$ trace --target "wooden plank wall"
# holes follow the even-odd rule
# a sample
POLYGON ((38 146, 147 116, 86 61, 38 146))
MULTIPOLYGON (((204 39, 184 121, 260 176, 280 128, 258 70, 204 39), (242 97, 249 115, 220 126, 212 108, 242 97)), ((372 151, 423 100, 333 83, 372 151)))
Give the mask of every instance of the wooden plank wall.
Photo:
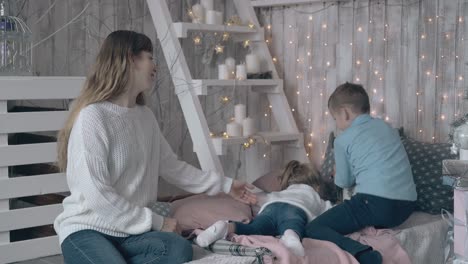
POLYGON ((314 146, 308 149, 313 155, 315 161, 320 162, 326 146, 329 132, 335 129, 326 107, 328 97, 337 85, 347 81, 363 84, 370 96, 372 114, 385 119, 395 127, 403 127, 408 135, 423 141, 447 142, 451 122, 465 113, 467 108, 464 94, 468 88, 466 84, 468 59, 466 40, 467 36, 468 2, 464 0, 445 1, 441 0, 356 0, 337 3, 330 2, 274 7, 263 7, 259 9, 259 17, 272 17, 276 18, 270 21, 272 41, 270 47, 272 55, 279 58, 277 68, 286 81, 286 93, 292 108, 297 109, 294 114, 300 128, 306 136, 306 144, 314 146), (306 52, 311 52, 312 56, 308 57, 306 52), (305 71, 312 66, 310 73, 305 71))
MULTIPOLYGON (((119 29, 128 29, 142 32, 151 38, 155 47, 155 55, 157 67, 157 83, 151 93, 148 104, 155 114, 162 130, 174 150, 180 158, 196 166, 198 162, 193 146, 169 73, 170 62, 165 61, 146 2, 142 0, 135 1, 121 0, 65 0, 61 1, 47 0, 23 0, 19 1, 9 0, 13 15, 17 15, 27 23, 33 33, 33 53, 34 75, 43 76, 85 76, 94 62, 101 43, 110 32, 119 29)), ((249 94, 243 89, 236 87, 229 90, 218 89, 213 93, 205 97, 200 97, 212 132, 219 133, 225 131, 225 125, 234 114, 234 105, 240 103, 247 104, 250 115, 259 120, 262 130, 269 130, 272 125, 268 101, 260 95, 249 94), (219 99, 227 95, 231 100, 226 104, 219 99), (268 117, 263 116, 267 113, 268 117)), ((207 57, 209 46, 215 42, 212 34, 203 36, 202 45, 195 46, 192 39, 194 35, 181 41, 193 78, 217 78, 217 64, 222 63, 227 56, 235 57, 237 63, 242 63, 248 50, 231 41, 227 43, 223 54, 214 54, 211 60, 207 57)), ((237 175, 241 180, 246 176, 244 150, 236 146, 228 150, 228 154, 221 157, 227 176, 237 175)), ((275 146, 259 146, 258 155, 265 156, 263 168, 266 172, 282 165, 282 149, 275 146)), ((190 21, 186 11, 194 1, 188 0, 167 0, 174 21, 190 21)), ((236 14, 232 1, 215 0, 215 9, 225 12, 225 20, 236 14)), ((159 196, 173 195, 177 190, 161 180, 159 196)), ((18 104, 29 105, 53 106, 57 102, 39 101, 23 101, 18 104)))
MULTIPOLYGON (((403 126, 407 134, 420 140, 447 142, 450 122, 465 113, 466 107, 464 99, 468 74, 467 60, 468 46, 465 39, 468 35, 468 4, 466 0, 410 0, 357 0, 337 3, 330 2, 257 9, 259 19, 264 26, 271 25, 270 29, 265 30, 272 55, 277 59, 276 63, 279 74, 285 81, 285 90, 300 130, 304 132, 307 149, 315 161, 319 162, 325 150, 329 132, 335 129, 327 110, 327 99, 337 84, 349 81, 362 83, 369 92, 374 114, 388 120, 394 126, 403 126)), ((170 143, 181 158, 196 165, 197 161, 181 110, 170 79, 167 75, 168 71, 145 1, 105 0, 88 1, 84 0, 24 0, 10 2, 19 15, 32 29, 36 46, 33 53, 35 74, 55 76, 84 76, 92 63, 100 45, 110 31, 118 29, 131 29, 145 33, 154 40, 159 75, 149 103, 170 143)), ((266 97, 250 95, 235 87, 230 93, 221 90, 201 100, 214 133, 223 131, 224 125, 233 114, 233 105, 240 102, 248 104, 250 110, 264 130, 275 127, 266 97), (231 97, 231 102, 224 106, 219 99, 222 95, 231 97)), ((200 63, 206 53, 206 45, 194 46, 190 37, 182 42, 193 76, 197 78, 216 77, 216 64, 228 56, 235 56, 239 62, 247 51, 232 43, 226 46, 225 54, 217 56, 208 64, 200 63)), ((186 11, 194 0, 168 0, 174 20, 188 21, 186 11)), ((271 169, 278 166, 281 155, 270 146, 260 146, 259 155, 266 155, 265 166, 271 169)), ((233 149, 222 159, 228 175, 235 174, 240 149, 233 149)), ((227 19, 234 13, 232 2, 216 1, 216 8, 224 12, 227 19)), ((245 175, 243 163, 240 170, 245 175)))

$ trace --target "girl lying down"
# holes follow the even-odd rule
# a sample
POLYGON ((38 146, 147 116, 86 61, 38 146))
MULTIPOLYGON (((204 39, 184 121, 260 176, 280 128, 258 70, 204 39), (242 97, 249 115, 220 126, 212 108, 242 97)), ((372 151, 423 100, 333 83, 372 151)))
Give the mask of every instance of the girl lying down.
POLYGON ((257 194, 257 205, 261 206, 259 213, 250 223, 246 224, 238 222, 218 221, 197 236, 195 243, 202 247, 206 247, 212 243, 220 239, 224 239, 229 235, 233 234, 246 235, 263 235, 276 236, 281 235, 280 242, 298 256, 304 256, 304 249, 301 241, 305 234, 305 225, 316 217, 332 207, 331 202, 322 200, 318 194, 321 180, 318 172, 310 166, 294 160, 288 163, 284 171, 280 177, 281 187, 281 191, 277 192, 273 192, 262 195, 257 194))

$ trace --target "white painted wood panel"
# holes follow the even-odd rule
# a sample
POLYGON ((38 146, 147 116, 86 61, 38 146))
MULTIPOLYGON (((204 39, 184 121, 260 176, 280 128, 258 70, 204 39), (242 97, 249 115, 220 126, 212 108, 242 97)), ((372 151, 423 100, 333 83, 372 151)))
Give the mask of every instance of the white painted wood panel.
MULTIPOLYGON (((9 176, 8 168, 9 167, 4 165, 0 165, 0 180, 7 180, 9 176)), ((9 210, 9 201, 8 199, 0 198, 0 212, 8 212, 9 210)), ((3 244, 10 242, 10 237, 9 232, 1 232, 0 230, 0 245, 3 244)), ((8 145, 8 135, 6 134, 0 134, 0 148, 8 145)), ((1 101, 0 99, 0 114, 6 113, 7 111, 7 101, 1 101)))
POLYGON ((21 229, 26 228, 45 225, 51 224, 54 220, 63 210, 62 204, 54 204, 52 205, 38 206, 27 208, 11 210, 6 212, 0 212, 0 217, 2 220, 0 223, 0 232, 11 230, 21 229))
POLYGON ((52 255, 60 254, 61 252, 58 236, 50 236, 52 237, 47 237, 35 239, 16 242, 0 246, 0 263, 10 263, 16 261, 21 261, 52 255))
POLYGON ((401 98, 401 94, 405 89, 400 81, 401 77, 400 66, 403 65, 402 52, 403 48, 402 27, 402 5, 404 1, 400 0, 390 0, 388 8, 386 6, 385 23, 384 28, 386 31, 386 57, 384 61, 385 66, 379 78, 383 78, 384 86, 384 90, 383 94, 384 100, 384 111, 389 123, 396 127, 402 127, 402 122, 399 113, 403 103, 399 99, 401 98))
POLYGON ((66 180, 66 175, 63 173, 56 173, 52 174, 48 174, 31 176, 18 177, 6 179, 0 179, 0 199, 6 199, 19 197, 23 197, 35 195, 40 195, 52 193, 64 192, 68 191, 68 186, 66 180))
POLYGON ((14 113, 0 114, 0 133, 11 133, 30 132, 53 131, 59 130, 62 128, 69 113, 68 111, 50 111, 48 112, 36 112, 18 113, 14 113))
POLYGON ((57 159, 57 143, 39 143, 37 144, 11 145, 4 146, 0 146, 0 166, 11 166, 29 164, 44 163, 55 162, 57 159))
POLYGON ((0 77, 0 100, 28 100, 51 99, 70 99, 78 96, 84 83, 84 77, 26 77, 21 79, 13 77, 0 77))
POLYGON ((312 4, 317 3, 334 2, 338 2, 342 1, 344 2, 348 2, 351 0, 252 0, 252 5, 255 7, 264 7, 281 6, 302 5, 312 4))

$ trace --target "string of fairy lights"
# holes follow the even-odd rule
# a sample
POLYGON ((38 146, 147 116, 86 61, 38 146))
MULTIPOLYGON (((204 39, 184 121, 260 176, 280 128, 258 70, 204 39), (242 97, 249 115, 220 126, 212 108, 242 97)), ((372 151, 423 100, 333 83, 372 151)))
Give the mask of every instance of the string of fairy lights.
MULTIPOLYGON (((348 44, 352 57, 352 77, 349 81, 363 84, 368 91, 371 101, 371 115, 381 118, 390 123, 397 122, 398 117, 387 114, 392 101, 399 98, 385 98, 386 89, 393 89, 386 81, 386 75, 390 67, 401 67, 393 64, 389 42, 394 40, 389 33, 403 28, 395 29, 389 20, 388 7, 397 6, 404 8, 420 5, 420 0, 400 4, 390 4, 386 1, 373 1, 366 5, 355 3, 350 6, 335 3, 325 4, 318 10, 309 12, 299 7, 291 7, 296 16, 296 24, 279 25, 283 35, 292 37, 279 40, 285 48, 293 47, 300 56, 295 59, 301 72, 296 72, 297 87, 285 87, 285 89, 295 89, 298 100, 303 100, 306 106, 297 109, 292 101, 291 110, 296 119, 301 117, 303 122, 302 130, 307 137, 305 142, 308 155, 320 153, 323 159, 327 140, 328 129, 334 130, 327 107, 327 99, 332 91, 327 85, 327 79, 336 76, 328 76, 331 69, 338 68, 334 57, 327 57, 327 49, 334 49, 336 44, 329 43, 328 36, 336 31, 336 22, 330 20, 335 18, 326 12, 332 8, 353 8, 352 38, 348 44), (316 36, 309 34, 298 35, 298 25, 303 26, 320 28, 320 47, 314 46, 316 36), (383 17, 374 17, 371 8, 372 4, 384 9, 383 17), (322 49, 321 65, 314 61, 314 49, 322 49), (367 21, 356 17, 362 8, 368 10, 367 21), (320 114, 314 111, 314 102, 321 102, 320 114), (323 144, 317 146, 317 141, 323 144), (314 19, 317 15, 321 19, 314 19), (320 99, 314 97, 318 94, 320 99), (310 80, 314 80, 313 85, 310 80)), ((429 80, 433 82, 443 78, 445 69, 438 64, 441 60, 450 61, 466 57, 463 45, 458 45, 452 54, 445 54, 438 51, 443 49, 438 38, 464 43, 465 24, 467 4, 459 0, 458 5, 462 7, 455 17, 446 17, 438 11, 441 0, 435 0, 437 4, 436 13, 431 16, 420 17, 418 23, 424 23, 418 27, 417 53, 418 81, 415 94, 417 133, 422 137, 432 133, 432 140, 436 140, 436 129, 433 125, 433 131, 425 131, 424 121, 425 91, 423 85, 429 80), (437 24, 454 19, 455 30, 439 32, 437 24), (439 44, 429 50, 424 48, 435 41, 439 44)), ((460 102, 465 99, 465 79, 466 65, 461 66, 457 61, 455 68, 454 87, 437 87, 437 92, 442 92, 440 106, 435 122, 442 122, 462 116, 460 102), (451 114, 444 110, 451 101, 457 102, 457 109, 451 114)), ((283 63, 283 59, 278 57, 273 46, 275 25, 272 20, 273 8, 261 9, 260 16, 264 21, 265 42, 270 49, 274 65, 283 63)), ((214 48, 217 54, 225 52, 223 42, 230 41, 230 33, 224 32, 214 48)), ((237 17, 232 17, 226 22, 225 26, 242 25, 254 29, 254 23, 243 24, 237 17)), ((268 104, 262 116, 267 119, 271 119, 272 106, 268 104)), ((203 36, 195 35, 192 42, 196 45, 203 45, 203 36)), ((245 49, 254 43, 250 40, 245 40, 242 45, 245 49)), ((220 100, 226 103, 232 100, 227 96, 222 96, 220 100)))
MULTIPOLYGON (((368 22, 353 20, 352 41, 348 42, 353 54, 352 81, 363 84, 368 90, 371 101, 371 115, 382 118, 388 122, 397 121, 398 116, 390 116, 387 112, 392 100, 398 100, 398 98, 385 98, 385 89, 393 89, 385 86, 387 67, 395 67, 389 53, 389 30, 392 26, 386 8, 383 17, 371 17, 370 4, 374 4, 387 7, 396 6, 406 7, 419 4, 420 0, 401 5, 393 5, 383 1, 379 2, 375 1, 366 6, 357 6, 353 4, 354 11, 363 8, 369 9, 368 22), (356 51, 363 48, 364 44, 370 49, 378 44, 382 52, 378 54, 362 54, 356 51), (383 30, 377 34, 369 34, 368 29, 377 30, 379 22, 383 30), (382 39, 376 39, 376 35, 383 35, 382 39), (367 39, 366 43, 362 42, 362 38, 367 39), (378 84, 370 87, 370 83, 378 84)), ((319 94, 322 99, 321 115, 307 108, 305 112, 304 132, 310 136, 306 143, 309 153, 314 152, 315 145, 312 139, 317 136, 322 139, 327 137, 328 114, 326 103, 329 94, 326 89, 327 78, 326 73, 327 69, 334 66, 333 58, 323 58, 322 74, 312 77, 318 80, 322 80, 321 84, 314 88, 305 104, 311 104, 312 96, 319 94), (318 128, 311 125, 317 117, 320 121, 322 127, 318 128)), ((428 32, 422 31, 417 42, 418 47, 425 46, 424 42, 431 42, 440 37, 455 41, 460 40, 464 42, 466 7, 462 7, 455 17, 445 17, 437 11, 435 15, 419 18, 425 23, 442 23, 442 20, 449 21, 456 20, 455 30, 451 32, 443 32, 440 36, 436 33, 429 38, 428 32)), ((464 97, 465 84, 463 75, 467 66, 455 68, 455 82, 460 82, 449 88, 440 86, 436 87, 437 92, 442 92, 439 112, 435 121, 444 126, 442 122, 462 116, 460 104, 452 115, 448 114, 445 106, 450 100, 447 90, 451 91, 455 90, 453 101, 461 101, 464 97)), ((287 31, 298 31, 295 25, 279 24, 284 35, 283 46, 294 45, 306 50, 302 53, 312 57, 312 49, 316 48, 310 40, 314 37, 309 34, 305 34, 303 39, 296 40, 292 38, 286 39, 290 35, 287 31)), ((429 132, 432 140, 436 141, 436 125, 433 126, 433 131, 425 131, 423 122, 425 93, 422 86, 423 80, 418 80, 418 88, 415 93, 417 102, 417 132, 421 138, 429 132)), ((443 78, 444 70, 440 65, 437 69, 431 69, 432 65, 425 66, 422 61, 434 61, 433 54, 419 47, 419 72, 427 78, 439 79, 443 78)), ((300 25, 304 27, 308 23, 314 23, 315 13, 322 12, 335 5, 331 4, 315 12, 309 12, 293 8, 295 13, 299 13, 304 16, 297 16, 300 25)), ((271 31, 275 30, 271 22, 272 8, 261 13, 265 17, 271 16, 265 27, 267 34, 266 41, 270 47, 273 39, 271 31)), ((440 59, 452 62, 466 56, 461 45, 449 56, 439 55, 440 59)), ((337 29, 329 26, 330 15, 325 15, 318 20, 324 32, 337 29)), ((312 84, 305 82, 298 84, 296 93, 298 98, 303 96, 303 92, 310 90, 312 84)), ((321 38, 321 47, 324 51, 331 46, 327 38, 328 34, 324 33, 321 38)), ((298 65, 308 61, 301 57, 296 57, 298 65)), ((303 66, 304 69, 313 70, 313 64, 303 66)), ((318 146, 321 151, 321 157, 324 158, 324 146, 318 146)), ((297 72, 295 77, 299 80, 303 78, 301 73, 297 72)), ((439 44, 432 49, 439 50, 445 48, 439 44)), ((292 113, 301 114, 292 106, 292 113)), ((274 57, 274 62, 277 63, 281 59, 274 57)), ((326 146, 327 141, 318 139, 322 143, 326 146)), ((276 50, 272 47, 271 51, 273 56, 276 50)), ((349 8, 340 5, 336 8, 349 8)), ((439 139, 444 139, 443 135, 439 135, 439 139)), ((296 34, 298 39, 303 36, 296 34)), ((418 26, 425 30, 425 26, 418 26)), ((432 93, 426 96, 434 96, 432 93)), ((458 1, 461 7, 462 2, 458 1)))

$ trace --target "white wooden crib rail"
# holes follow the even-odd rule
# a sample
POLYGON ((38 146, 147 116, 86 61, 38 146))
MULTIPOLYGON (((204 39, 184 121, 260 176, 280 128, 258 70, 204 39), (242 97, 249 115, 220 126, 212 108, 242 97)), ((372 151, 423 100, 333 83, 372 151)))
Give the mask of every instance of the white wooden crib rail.
POLYGON ((15 230, 52 224, 55 218, 62 210, 62 204, 38 206, 21 209, 10 210, 9 199, 54 193, 64 192, 68 190, 64 173, 57 173, 11 178, 8 167, 12 166, 55 162, 57 158, 56 142, 16 145, 8 145, 8 135, 16 133, 54 131, 61 129, 69 111, 12 112, 8 112, 8 101, 15 100, 73 99, 78 95, 84 82, 84 77, 0 77, 0 263, 6 263, 36 258, 61 253, 57 236, 52 236, 15 242, 10 241, 10 231, 15 230))

